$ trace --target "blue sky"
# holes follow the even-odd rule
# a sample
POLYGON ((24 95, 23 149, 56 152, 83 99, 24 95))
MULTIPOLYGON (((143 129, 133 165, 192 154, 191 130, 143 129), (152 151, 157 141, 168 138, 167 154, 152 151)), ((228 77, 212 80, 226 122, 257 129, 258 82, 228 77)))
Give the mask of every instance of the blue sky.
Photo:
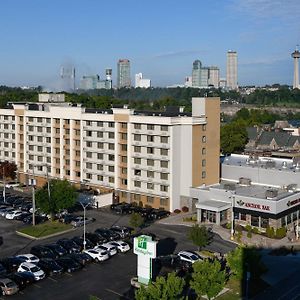
POLYGON ((85 74, 98 74, 103 77, 105 67, 112 67, 115 80, 117 59, 122 58, 130 58, 132 78, 135 73, 142 72, 145 78, 151 78, 154 86, 162 86, 183 82, 184 77, 191 74, 192 62, 196 59, 200 59, 204 65, 216 65, 220 67, 222 78, 226 71, 226 51, 230 49, 238 51, 239 71, 239 85, 253 84, 260 85, 278 83, 292 84, 293 62, 290 54, 300 42, 300 9, 299 0, 216 0, 212 1, 202 0, 177 1, 171 0, 129 0, 125 1, 119 0, 10 0, 1 2, 0 19, 1 44, 0 51, 0 83, 12 86, 23 85, 42 85, 49 88, 59 88, 60 83, 59 72, 61 65, 75 64, 78 78, 85 74))

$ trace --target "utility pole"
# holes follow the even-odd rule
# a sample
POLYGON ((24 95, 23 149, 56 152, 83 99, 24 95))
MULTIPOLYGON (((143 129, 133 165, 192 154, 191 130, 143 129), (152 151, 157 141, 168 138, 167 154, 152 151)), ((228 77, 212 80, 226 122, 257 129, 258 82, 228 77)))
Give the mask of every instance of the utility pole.
POLYGON ((6 203, 6 189, 5 174, 5 168, 3 165, 3 183, 4 187, 3 192, 4 203, 6 203))

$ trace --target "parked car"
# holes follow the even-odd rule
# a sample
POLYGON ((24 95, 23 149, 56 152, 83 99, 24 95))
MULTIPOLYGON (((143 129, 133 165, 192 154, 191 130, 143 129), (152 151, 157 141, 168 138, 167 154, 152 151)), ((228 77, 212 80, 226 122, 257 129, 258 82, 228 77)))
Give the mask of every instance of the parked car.
POLYGON ((95 221, 97 219, 93 218, 87 218, 86 216, 85 221, 83 217, 79 216, 76 218, 72 221, 71 220, 71 225, 75 227, 79 227, 84 225, 85 222, 86 225, 91 223, 95 221))
POLYGON ((7 214, 15 210, 14 208, 10 207, 6 207, 6 208, 1 210, 0 213, 0 214, 2 217, 6 217, 7 214))
POLYGON ((119 234, 116 232, 107 228, 99 228, 95 230, 95 233, 100 235, 108 240, 112 241, 113 240, 117 240, 121 238, 119 234))
POLYGON ((56 258, 56 256, 54 252, 48 248, 43 246, 38 246, 40 245, 32 247, 30 253, 36 256, 41 259, 42 258, 52 258, 52 259, 56 258))
POLYGON ((71 258, 82 265, 82 266, 86 266, 85 265, 92 262, 92 258, 87 254, 83 252, 84 253, 72 253, 67 255, 66 257, 70 257, 71 258))
POLYGON ((21 184, 20 183, 12 181, 11 182, 7 182, 5 185, 6 188, 10 188, 17 187, 21 184))
POLYGON ((69 252, 66 249, 59 245, 55 243, 52 244, 48 244, 43 246, 49 249, 53 252, 56 257, 59 257, 67 254, 69 252))
MULTIPOLYGON (((81 251, 84 247, 83 243, 84 241, 83 237, 77 236, 73 237, 72 239, 79 247, 80 245, 81 251)), ((94 243, 93 243, 88 239, 87 238, 85 239, 86 245, 86 249, 90 249, 95 247, 94 243)))
POLYGON ((12 279, 6 278, 1 278, 0 281, 0 285, 2 293, 2 295, 11 295, 16 294, 19 290, 19 288, 16 283, 11 280, 12 279))
POLYGON ((93 249, 89 249, 84 251, 84 253, 88 254, 91 257, 98 262, 101 261, 103 261, 109 259, 109 256, 106 250, 100 249, 95 248, 93 249))
POLYGON ((57 258, 55 261, 65 270, 63 271, 70 273, 81 269, 82 267, 79 263, 75 261, 75 260, 68 257, 60 257, 62 258, 57 258))
POLYGON ((202 260, 202 258, 198 255, 195 253, 191 251, 181 251, 177 254, 181 260, 191 263, 193 263, 197 261, 202 260))
POLYGON ((23 261, 22 262, 38 263, 39 262, 39 258, 36 256, 32 254, 22 254, 15 256, 23 261))
MULTIPOLYGON (((35 218, 35 223, 38 224, 43 223, 49 220, 48 219, 48 218, 44 216, 36 215, 35 218)), ((23 223, 28 224, 32 224, 32 214, 29 215, 29 216, 23 219, 23 223)))
POLYGON ((4 277, 2 276, 6 275, 7 271, 3 264, 1 262, 0 264, 0 277, 4 277))
POLYGON ((130 214, 132 211, 132 205, 128 203, 123 203, 117 206, 113 209, 116 214, 130 214))
POLYGON ((125 238, 130 236, 131 232, 131 229, 128 227, 123 226, 119 226, 115 225, 116 226, 113 226, 109 229, 117 233, 121 238, 125 238))
POLYGON ((42 258, 38 263, 37 265, 46 273, 44 274, 50 275, 54 275, 61 274, 63 271, 63 267, 58 264, 54 259, 48 258, 42 258))
POLYGON ((14 210, 6 214, 5 218, 10 220, 14 220, 16 217, 21 215, 22 213, 22 211, 20 210, 14 210))
POLYGON ((1 263, 7 271, 8 272, 13 272, 17 271, 17 270, 19 266, 22 262, 22 260, 16 257, 12 257, 7 257, 1 260, 1 263))
POLYGON ((32 203, 28 202, 23 202, 21 206, 19 208, 23 211, 29 212, 29 211, 32 207, 32 203))
POLYGON ((121 241, 111 241, 107 243, 107 244, 112 246, 116 248, 118 252, 120 252, 124 253, 130 250, 130 248, 129 244, 125 242, 120 240, 121 241))
POLYGON ((99 245, 108 241, 108 240, 99 234, 95 233, 86 233, 86 239, 87 239, 92 242, 95 246, 98 245, 99 245))
POLYGON ((165 210, 159 209, 161 210, 155 210, 151 212, 150 217, 150 218, 155 220, 164 218, 169 216, 170 214, 171 213, 165 210))
POLYGON ((112 256, 116 254, 117 254, 117 248, 114 246, 108 243, 103 243, 105 244, 102 244, 98 246, 97 246, 93 249, 99 249, 104 250, 110 255, 108 256, 112 256))
POLYGON ((31 284, 35 282, 35 279, 33 274, 29 272, 17 272, 13 274, 16 274, 21 277, 25 280, 26 284, 27 285, 31 284))
POLYGON ((75 242, 69 239, 64 238, 57 241, 56 243, 66 249, 68 253, 79 253, 81 249, 80 248, 75 242))
POLYGON ((27 272, 32 273, 36 281, 37 281, 41 280, 45 278, 45 274, 43 270, 42 270, 36 265, 31 263, 23 262, 23 264, 22 262, 18 268, 18 272, 27 272))
POLYGON ((77 216, 75 215, 69 214, 65 214, 58 220, 61 222, 67 224, 71 223, 71 222, 77 218, 77 216))
POLYGON ((23 212, 19 215, 15 217, 15 220, 22 221, 26 218, 27 218, 33 214, 30 213, 25 211, 21 211, 23 212))
POLYGON ((21 274, 19 273, 13 273, 11 274, 6 277, 12 280, 12 281, 16 283, 19 289, 20 290, 24 289, 27 285, 26 279, 18 274, 21 274))

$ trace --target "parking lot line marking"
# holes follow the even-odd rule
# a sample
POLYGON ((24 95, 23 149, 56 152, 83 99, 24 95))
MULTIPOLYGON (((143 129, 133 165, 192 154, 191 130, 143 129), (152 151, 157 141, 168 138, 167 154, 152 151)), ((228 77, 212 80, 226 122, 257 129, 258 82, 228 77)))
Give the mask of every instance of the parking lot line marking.
POLYGON ((72 277, 73 275, 69 273, 65 273, 65 275, 72 277))
POLYGON ((81 269, 84 271, 87 271, 87 269, 85 268, 81 269))
POLYGON ((58 282, 56 279, 49 277, 48 278, 48 279, 54 282, 58 282))
POLYGON ((34 286, 38 287, 36 288, 41 288, 41 286, 37 284, 34 284, 34 286))
POLYGON ((20 291, 18 292, 23 295, 24 295, 24 292, 20 291))
POLYGON ((123 295, 110 289, 105 289, 105 290, 114 294, 122 297, 123 295))

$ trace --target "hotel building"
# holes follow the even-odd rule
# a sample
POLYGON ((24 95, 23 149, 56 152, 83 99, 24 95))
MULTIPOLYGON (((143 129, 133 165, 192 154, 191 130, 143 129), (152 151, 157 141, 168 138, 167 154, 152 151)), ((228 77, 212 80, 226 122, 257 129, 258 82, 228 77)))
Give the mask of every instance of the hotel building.
POLYGON ((53 178, 66 179, 74 183, 85 184, 103 191, 113 191, 116 199, 120 201, 134 202, 172 211, 183 206, 191 206, 190 197, 190 187, 218 183, 219 177, 220 98, 192 98, 192 113, 186 113, 181 110, 168 109, 164 112, 139 112, 125 107, 106 110, 85 108, 79 105, 63 102, 61 95, 54 96, 40 95, 40 103, 10 103, 6 109, 0 109, 0 160, 14 161, 17 165, 19 181, 26 183, 34 175, 39 185, 43 184, 46 177, 53 178))

